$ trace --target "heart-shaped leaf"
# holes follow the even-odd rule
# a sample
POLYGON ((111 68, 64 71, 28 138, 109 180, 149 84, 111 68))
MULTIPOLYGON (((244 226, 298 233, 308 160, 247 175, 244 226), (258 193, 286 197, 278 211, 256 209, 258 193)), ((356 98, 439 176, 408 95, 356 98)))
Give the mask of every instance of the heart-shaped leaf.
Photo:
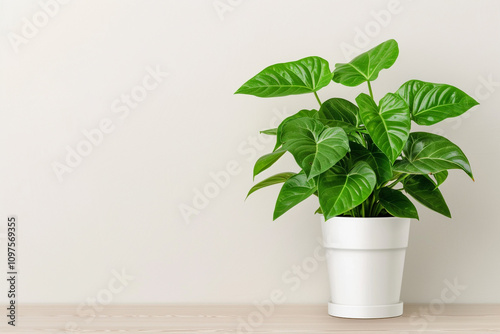
POLYGON ((356 86, 366 81, 372 81, 376 79, 382 69, 387 69, 391 67, 397 59, 399 52, 398 45, 395 40, 391 39, 377 46, 366 52, 361 54, 348 63, 340 63, 335 65, 333 81, 348 86, 356 86))
POLYGON ((297 174, 295 173, 290 172, 286 172, 284 173, 280 173, 272 176, 264 180, 253 186, 250 190, 247 195, 247 197, 254 192, 265 187, 267 187, 276 184, 282 183, 289 179, 291 177, 297 174))
POLYGON ((349 123, 355 127, 357 127, 359 123, 359 111, 358 107, 349 101, 341 98, 332 98, 322 103, 321 107, 318 114, 319 118, 341 121, 349 123))
POLYGON ((410 134, 404 149, 404 159, 396 162, 393 167, 394 171, 411 174, 422 174, 437 173, 449 169, 463 169, 473 180, 473 176, 469 162, 467 158, 460 148, 444 137, 434 134, 423 132, 415 132, 410 134))
POLYGON ((435 183, 428 177, 424 175, 411 175, 403 181, 404 190, 419 202, 425 206, 447 217, 451 218, 451 214, 449 209, 439 189, 437 188, 435 183))
POLYGON ((413 120, 420 125, 430 125, 435 124, 447 118, 459 116, 479 103, 459 89, 451 85, 430 83, 417 80, 411 80, 402 85, 396 93, 403 98, 409 107, 413 120))
POLYGON ((320 175, 318 183, 318 194, 321 208, 326 220, 339 215, 357 206, 367 199, 374 189, 376 182, 376 174, 366 162, 357 162, 349 172, 340 173, 336 173, 330 170, 320 175))
POLYGON ((357 143, 352 142, 350 143, 351 153, 350 151, 352 162, 355 163, 359 161, 366 161, 375 172, 377 176, 377 184, 379 185, 383 184, 392 178, 392 165, 386 155, 379 150, 376 146, 372 144, 367 148, 357 143))
POLYGON ((309 197, 316 191, 316 183, 314 179, 308 180, 305 174, 302 172, 298 174, 293 176, 286 181, 282 187, 277 199, 273 217, 273 221, 279 217, 296 205, 309 197))
POLYGON ((332 74, 327 61, 319 57, 308 57, 299 60, 285 63, 276 64, 266 68, 249 80, 238 89, 235 94, 246 94, 261 97, 276 97, 315 92, 329 84, 332 78, 332 74))
POLYGON ((253 174, 253 178, 254 177, 274 164, 286 151, 287 150, 281 149, 278 150, 270 153, 260 157, 256 162, 254 166, 253 174))
POLYGON ((380 200, 380 204, 387 210, 387 212, 396 217, 409 218, 419 219, 417 210, 412 202, 400 191, 384 187, 385 188, 381 188, 378 194, 378 199, 380 200))
POLYGON ((297 113, 286 118, 281 122, 277 129, 277 139, 274 150, 275 152, 282 144, 281 135, 283 127, 285 123, 291 120, 300 118, 304 117, 315 118, 317 117, 318 111, 313 109, 311 110, 304 109, 297 112, 297 113))
POLYGON ((408 107, 404 101, 397 95, 390 93, 380 100, 378 107, 371 97, 363 93, 356 98, 360 111, 361 118, 365 126, 373 141, 388 158, 393 163, 399 156, 408 138, 411 126, 411 121, 408 107))
POLYGON ((343 129, 339 128, 326 128, 320 121, 310 118, 299 118, 285 122, 281 138, 283 142, 283 148, 290 152, 294 157, 299 166, 303 169, 308 179, 313 177, 322 173, 330 168, 346 155, 349 149, 349 144, 347 135, 343 129))

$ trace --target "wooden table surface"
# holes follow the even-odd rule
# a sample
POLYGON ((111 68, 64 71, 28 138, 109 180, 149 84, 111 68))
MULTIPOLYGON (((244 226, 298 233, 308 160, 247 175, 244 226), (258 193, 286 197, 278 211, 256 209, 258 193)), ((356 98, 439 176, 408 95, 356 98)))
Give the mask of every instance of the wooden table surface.
POLYGON ((0 333, 49 333, 53 334, 74 333, 84 333, 88 334, 99 333, 168 333, 189 334, 206 333, 223 334, 252 333, 263 334, 280 333, 285 334, 372 333, 500 333, 500 305, 436 304, 406 304, 403 316, 394 318, 371 320, 357 320, 336 318, 328 315, 326 305, 281 305, 260 311, 253 305, 138 305, 102 306, 102 309, 95 310, 87 306, 83 307, 76 305, 18 305, 17 327, 8 326, 5 317, 0 326, 0 333))

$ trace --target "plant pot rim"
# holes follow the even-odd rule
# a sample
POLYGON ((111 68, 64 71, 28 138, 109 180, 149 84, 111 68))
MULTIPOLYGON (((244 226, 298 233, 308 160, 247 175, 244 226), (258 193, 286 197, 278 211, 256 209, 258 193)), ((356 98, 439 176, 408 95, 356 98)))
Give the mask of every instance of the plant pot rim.
POLYGON ((396 217, 392 216, 384 217, 362 217, 338 216, 330 218, 327 220, 325 220, 325 218, 322 214, 321 219, 324 221, 337 220, 411 220, 411 218, 396 217))
POLYGON ((326 248, 349 249, 381 249, 404 248, 408 247, 408 238, 411 218, 389 217, 366 218, 362 217, 334 217, 327 221, 322 219, 323 244, 326 248))

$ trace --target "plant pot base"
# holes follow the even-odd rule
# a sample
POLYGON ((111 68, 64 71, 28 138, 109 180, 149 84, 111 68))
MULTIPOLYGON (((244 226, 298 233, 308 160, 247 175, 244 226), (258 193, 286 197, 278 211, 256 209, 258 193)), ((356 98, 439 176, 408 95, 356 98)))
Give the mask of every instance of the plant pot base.
POLYGON ((328 314, 332 316, 344 318, 387 318, 401 316, 403 312, 403 301, 396 304, 382 305, 373 305, 369 306, 365 305, 357 306, 359 305, 347 305, 335 304, 330 302, 328 305, 328 314))

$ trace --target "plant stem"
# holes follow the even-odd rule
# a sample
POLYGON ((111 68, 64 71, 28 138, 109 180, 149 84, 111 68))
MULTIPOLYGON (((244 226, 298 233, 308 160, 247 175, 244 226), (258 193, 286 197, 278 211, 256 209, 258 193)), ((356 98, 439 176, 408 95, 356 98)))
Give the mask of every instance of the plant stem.
POLYGON ((367 81, 368 86, 370 95, 373 100, 374 98, 372 88, 370 82, 371 81, 367 81))
POLYGON ((376 215, 374 211, 374 209, 376 202, 375 196, 373 193, 372 195, 369 212, 370 212, 370 216, 372 217, 376 217, 376 215))
POLYGON ((403 181, 408 175, 409 177, 409 174, 405 174, 405 175, 400 176, 393 182, 386 187, 391 188, 392 188, 398 183, 401 181, 403 181))
POLYGON ((318 94, 315 92, 314 93, 314 94, 316 98, 316 99, 318 102, 321 108, 322 103, 320 99, 319 98, 318 94))

